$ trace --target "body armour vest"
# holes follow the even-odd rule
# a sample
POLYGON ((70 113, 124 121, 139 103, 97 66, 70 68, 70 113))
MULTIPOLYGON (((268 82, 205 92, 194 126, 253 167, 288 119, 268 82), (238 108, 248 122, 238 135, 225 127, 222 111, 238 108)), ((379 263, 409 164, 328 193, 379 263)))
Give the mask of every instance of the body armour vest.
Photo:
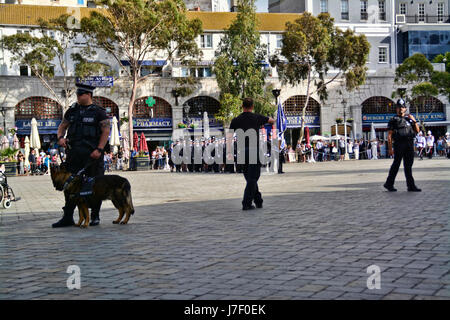
POLYGON ((393 133, 394 142, 397 141, 413 141, 416 135, 413 128, 411 121, 405 117, 402 117, 397 115, 393 118, 394 122, 394 135, 393 133))
POLYGON ((98 118, 98 106, 92 105, 85 107, 76 104, 71 108, 75 109, 69 117, 70 126, 69 127, 67 137, 71 146, 85 146, 94 149, 97 147, 101 134, 98 118))

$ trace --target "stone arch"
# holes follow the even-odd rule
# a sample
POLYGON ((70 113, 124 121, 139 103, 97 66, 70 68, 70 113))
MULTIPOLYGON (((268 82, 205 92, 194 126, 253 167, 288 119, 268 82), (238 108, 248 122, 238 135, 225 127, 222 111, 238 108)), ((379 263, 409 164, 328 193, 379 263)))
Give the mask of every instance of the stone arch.
MULTIPOLYGON (((207 96, 196 96, 186 101, 182 106, 186 105, 190 106, 188 116, 192 118, 195 117, 203 117, 204 112, 206 111, 209 117, 213 117, 219 111, 220 107, 220 102, 214 98, 207 96)), ((184 114, 184 109, 183 112, 184 114)))
POLYGON ((133 117, 140 118, 168 118, 172 118, 172 106, 167 101, 162 98, 154 96, 152 98, 157 102, 150 108, 146 102, 149 96, 145 96, 135 100, 133 113, 133 117), (153 117, 152 117, 151 108, 153 110, 153 117))
POLYGON ((420 96, 412 100, 411 104, 410 105, 410 112, 413 113, 417 112, 421 113, 440 112, 445 112, 444 103, 443 105, 442 101, 434 97, 430 97, 420 96))
POLYGON ((32 96, 22 100, 16 104, 15 109, 15 120, 28 120, 33 118, 40 119, 62 119, 62 106, 56 101, 50 98, 41 96, 32 96))
POLYGON ((101 96, 94 96, 93 99, 93 103, 105 109, 106 112, 108 117, 111 118, 114 116, 119 120, 119 108, 117 104, 113 101, 105 97, 101 96))
POLYGON ((361 105, 362 107, 362 114, 395 114, 396 112, 395 103, 390 99, 386 97, 382 96, 372 96, 364 101, 361 105))
MULTIPOLYGON (((289 98, 283 103, 283 107, 285 115, 288 116, 297 115, 301 115, 303 107, 306 101, 306 95, 296 95, 289 98)), ((320 116, 320 110, 321 106, 314 98, 310 97, 308 103, 306 110, 306 116, 320 116)))

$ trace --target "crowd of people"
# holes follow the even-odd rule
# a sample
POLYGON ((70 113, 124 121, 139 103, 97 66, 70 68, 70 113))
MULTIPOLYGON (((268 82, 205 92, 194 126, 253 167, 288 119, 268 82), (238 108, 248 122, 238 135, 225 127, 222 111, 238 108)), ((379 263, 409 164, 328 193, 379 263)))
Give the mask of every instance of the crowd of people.
POLYGON ((19 175, 36 175, 49 174, 50 166, 53 165, 57 165, 61 164, 65 160, 61 158, 56 149, 50 149, 46 151, 40 150, 37 153, 35 149, 32 149, 28 156, 28 163, 26 163, 25 154, 19 151, 17 155, 17 171, 19 175))

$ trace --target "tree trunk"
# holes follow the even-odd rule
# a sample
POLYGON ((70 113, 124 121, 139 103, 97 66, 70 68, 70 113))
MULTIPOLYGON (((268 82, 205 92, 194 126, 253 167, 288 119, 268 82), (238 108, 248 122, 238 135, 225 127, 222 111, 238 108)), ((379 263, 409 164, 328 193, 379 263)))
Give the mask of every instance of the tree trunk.
POLYGON ((128 113, 129 123, 128 121, 129 129, 129 139, 130 153, 133 148, 133 139, 134 141, 133 132, 133 112, 136 95, 137 87, 137 76, 134 72, 133 79, 132 94, 130 100, 128 108, 128 113))

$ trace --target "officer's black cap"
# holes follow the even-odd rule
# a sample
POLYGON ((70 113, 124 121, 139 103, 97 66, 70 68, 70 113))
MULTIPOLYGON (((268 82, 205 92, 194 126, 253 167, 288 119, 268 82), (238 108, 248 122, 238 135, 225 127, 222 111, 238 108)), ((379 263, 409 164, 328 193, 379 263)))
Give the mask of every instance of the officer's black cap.
POLYGON ((78 83, 76 84, 77 90, 77 94, 89 93, 93 94, 95 87, 86 84, 78 83))
POLYGON ((402 99, 398 99, 396 103, 396 107, 399 108, 404 107, 402 106, 406 106, 406 104, 404 100, 402 99))

